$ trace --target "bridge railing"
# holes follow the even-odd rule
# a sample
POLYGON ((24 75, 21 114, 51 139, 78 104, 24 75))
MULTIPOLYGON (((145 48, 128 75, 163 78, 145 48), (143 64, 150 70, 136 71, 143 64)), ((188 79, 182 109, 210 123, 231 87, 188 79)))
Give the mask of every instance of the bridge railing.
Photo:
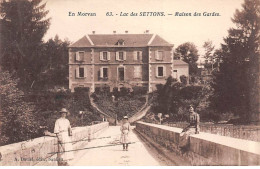
MULTIPOLYGON (((189 142, 186 153, 183 153, 179 147, 181 141, 180 136, 182 129, 168 126, 142 122, 137 122, 135 130, 146 140, 159 148, 164 147, 172 151, 168 151, 165 154, 168 158, 175 159, 176 155, 182 159, 186 162, 188 162, 192 165, 223 165, 227 166, 232 165, 238 165, 242 166, 249 165, 260 165, 260 142, 258 142, 240 139, 201 132, 198 134, 190 135, 189 142)), ((166 151, 162 151, 163 154, 166 151)))
MULTIPOLYGON (((225 136, 242 139, 260 142, 260 126, 253 126, 237 125, 219 124, 214 124, 200 123, 200 131, 203 132, 225 136)), ((173 127, 184 128, 189 124, 185 122, 177 122, 175 123, 162 123, 165 125, 173 127)))
MULTIPOLYGON (((0 148, 0 166, 29 166, 40 165, 42 166, 51 165, 53 166, 58 164, 57 153, 58 150, 57 137, 43 136, 35 139, 2 146, 0 148)), ((101 132, 109 126, 109 122, 101 122, 103 123, 94 124, 90 126, 80 127, 76 127, 72 128, 73 135, 72 138, 72 142, 74 150, 83 148, 86 145, 101 132)), ((79 151, 74 151, 75 154, 79 151)))

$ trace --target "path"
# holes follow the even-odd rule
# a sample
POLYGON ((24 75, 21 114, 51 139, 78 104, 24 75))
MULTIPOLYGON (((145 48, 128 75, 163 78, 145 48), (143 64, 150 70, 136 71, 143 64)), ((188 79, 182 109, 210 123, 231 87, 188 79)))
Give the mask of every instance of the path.
POLYGON ((91 141, 85 148, 94 147, 98 148, 93 148, 84 150, 80 150, 79 154, 75 160, 70 163, 74 166, 114 166, 151 166, 170 165, 174 165, 162 158, 158 152, 157 152, 151 147, 146 143, 141 140, 133 130, 130 132, 130 136, 132 144, 129 145, 129 151, 122 151, 122 145, 118 145, 120 137, 120 126, 111 126, 99 136, 100 139, 96 139, 91 141), (110 138, 102 138, 104 137, 108 137, 111 136, 110 138), (106 146, 104 147, 99 147, 97 146, 106 146))

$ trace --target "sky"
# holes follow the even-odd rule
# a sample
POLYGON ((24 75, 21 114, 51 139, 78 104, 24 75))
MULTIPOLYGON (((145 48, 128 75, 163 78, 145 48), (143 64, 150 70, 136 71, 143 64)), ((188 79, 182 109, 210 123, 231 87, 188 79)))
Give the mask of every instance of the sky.
POLYGON ((144 33, 145 30, 149 30, 149 33, 157 34, 170 43, 174 44, 175 49, 181 44, 187 42, 193 42, 199 50, 199 54, 203 55, 204 51, 202 47, 205 41, 212 40, 214 45, 219 48, 221 43, 223 43, 223 38, 228 35, 228 29, 235 26, 231 21, 236 9, 241 9, 241 5, 244 0, 46 0, 46 8, 49 12, 48 17, 52 17, 50 27, 44 38, 46 40, 53 38, 56 34, 62 39, 66 38, 72 42, 76 41, 87 34, 92 34, 92 30, 99 34, 112 34, 114 30, 118 33, 123 33, 127 30, 129 34, 134 33, 144 33), (126 13, 134 12, 139 14, 141 12, 164 12, 165 16, 119 16, 121 12, 126 13), (69 12, 73 12, 77 15, 78 12, 87 13, 96 13, 96 16, 69 16, 69 12), (176 12, 182 13, 182 12, 194 14, 194 12, 201 13, 202 16, 175 16, 176 12), (204 12, 211 13, 219 13, 220 16, 203 16, 204 12), (114 16, 106 16, 106 12, 112 12, 114 16))

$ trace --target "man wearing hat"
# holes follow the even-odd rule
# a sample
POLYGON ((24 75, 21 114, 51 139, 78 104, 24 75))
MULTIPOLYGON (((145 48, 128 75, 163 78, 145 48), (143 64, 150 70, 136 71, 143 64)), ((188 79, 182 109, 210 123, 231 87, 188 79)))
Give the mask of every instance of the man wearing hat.
POLYGON ((130 123, 128 122, 128 118, 129 117, 125 116, 124 115, 122 124, 120 128, 121 132, 121 142, 123 145, 123 151, 128 151, 128 145, 130 142, 128 134, 130 131, 130 123))
POLYGON ((62 108, 59 112, 61 117, 55 121, 54 133, 57 134, 58 140, 58 148, 59 154, 58 152, 59 165, 69 165, 69 161, 70 161, 74 158, 73 149, 73 148, 70 136, 72 136, 72 132, 70 123, 68 119, 66 117, 69 113, 66 108, 62 108))
POLYGON ((180 136, 179 147, 182 149, 180 150, 186 151, 188 147, 189 141, 189 135, 194 134, 199 134, 199 127, 200 119, 199 114, 195 112, 193 107, 191 104, 189 107, 189 125, 185 128, 183 130, 181 134, 180 132, 180 136))

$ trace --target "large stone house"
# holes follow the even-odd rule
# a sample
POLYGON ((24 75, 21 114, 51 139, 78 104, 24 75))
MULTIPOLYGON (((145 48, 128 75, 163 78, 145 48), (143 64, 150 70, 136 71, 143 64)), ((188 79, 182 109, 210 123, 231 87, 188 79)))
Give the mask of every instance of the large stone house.
POLYGON ((157 84, 164 84, 168 76, 173 76, 173 45, 169 43, 157 35, 145 33, 145 34, 97 34, 93 33, 85 36, 69 46, 69 87, 73 92, 76 87, 89 87, 91 92, 94 92, 96 87, 109 86, 111 91, 115 87, 126 87, 131 88, 135 86, 141 86, 146 87, 149 92, 153 91, 156 87, 157 84))

